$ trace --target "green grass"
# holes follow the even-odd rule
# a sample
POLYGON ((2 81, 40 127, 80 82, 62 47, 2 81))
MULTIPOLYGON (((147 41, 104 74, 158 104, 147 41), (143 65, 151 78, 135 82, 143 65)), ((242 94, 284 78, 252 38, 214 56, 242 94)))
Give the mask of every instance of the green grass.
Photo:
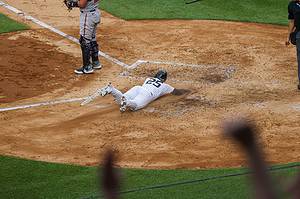
POLYGON ((3 33, 12 32, 14 31, 25 30, 29 28, 27 25, 19 23, 15 21, 0 13, 0 34, 3 33))
MULTIPOLYGON (((52 198, 79 198, 92 196, 97 193, 96 167, 86 167, 70 165, 49 163, 27 160, 10 157, 0 156, 0 194, 1 198, 52 198)), ((239 198, 249 198, 249 190, 247 182, 247 177, 243 176, 234 177, 208 181, 201 183, 173 186, 162 189, 148 190, 132 193, 124 194, 122 198, 151 198, 180 199, 203 198, 226 198, 230 199, 239 198)), ((175 182, 216 176, 243 171, 245 169, 222 169, 200 170, 152 170, 124 169, 123 172, 124 181, 123 190, 160 184, 166 184, 175 182)), ((293 168, 284 171, 276 172, 276 174, 284 177, 295 176, 297 169, 293 168)))
POLYGON ((0 198, 76 198, 81 196, 85 193, 89 193, 91 190, 95 190, 95 176, 94 178, 95 168, 84 167, 49 163, 32 161, 1 156, 0 159, 0 198))
POLYGON ((158 0, 102 0, 100 6, 103 9, 116 16, 127 20, 142 19, 210 19, 227 20, 251 22, 267 23, 285 25, 287 24, 287 7, 289 0, 245 0, 241 1, 233 0, 205 0, 192 4, 185 4, 185 0, 164 0, 166 1, 158 0))

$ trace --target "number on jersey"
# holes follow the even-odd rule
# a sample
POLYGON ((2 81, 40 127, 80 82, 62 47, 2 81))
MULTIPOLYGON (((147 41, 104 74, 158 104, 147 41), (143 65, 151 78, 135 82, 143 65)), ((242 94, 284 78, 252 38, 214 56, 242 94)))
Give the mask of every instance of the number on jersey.
POLYGON ((152 78, 146 82, 146 84, 150 84, 158 88, 162 85, 163 82, 161 80, 154 78, 152 78))

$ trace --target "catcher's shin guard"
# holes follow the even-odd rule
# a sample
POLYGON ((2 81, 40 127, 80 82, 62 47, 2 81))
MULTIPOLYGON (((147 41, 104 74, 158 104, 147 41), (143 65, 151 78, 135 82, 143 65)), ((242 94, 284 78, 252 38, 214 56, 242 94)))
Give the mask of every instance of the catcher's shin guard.
POLYGON ((86 67, 90 65, 91 49, 91 43, 88 41, 82 36, 81 36, 79 41, 81 46, 82 54, 83 66, 86 67))
POLYGON ((91 53, 92 61, 95 62, 99 61, 98 55, 99 51, 98 45, 97 41, 92 41, 91 44, 91 53))

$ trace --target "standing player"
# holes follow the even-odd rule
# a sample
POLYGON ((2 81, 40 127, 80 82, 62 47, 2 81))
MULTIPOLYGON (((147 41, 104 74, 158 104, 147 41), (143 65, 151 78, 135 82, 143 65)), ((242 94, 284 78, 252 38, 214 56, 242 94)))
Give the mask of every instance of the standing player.
POLYGON ((288 6, 288 17, 289 21, 288 26, 288 34, 287 38, 286 45, 289 45, 290 43, 290 36, 292 32, 296 32, 296 46, 297 52, 298 70, 298 88, 300 91, 300 32, 300 0, 294 0, 290 2, 288 6))
POLYGON ((75 74, 90 74, 94 72, 94 69, 101 69, 101 65, 99 61, 98 54, 99 48, 98 50, 98 45, 96 39, 96 32, 97 26, 100 22, 100 18, 101 14, 98 8, 99 4, 99 0, 64 0, 64 2, 70 11, 74 7, 80 7, 80 37, 79 41, 81 46, 82 53, 83 65, 81 68, 75 70, 75 74), (90 61, 91 58, 92 64, 90 61))
POLYGON ((159 70, 154 77, 147 78, 142 86, 135 86, 125 93, 124 94, 115 88, 111 84, 99 90, 99 95, 104 96, 108 94, 112 94, 116 101, 120 106, 120 111, 123 112, 127 109, 134 111, 141 109, 148 105, 151 102, 162 96, 167 94, 180 95, 187 93, 189 90, 180 89, 176 89, 169 85, 165 83, 167 76, 167 72, 164 70, 159 70))

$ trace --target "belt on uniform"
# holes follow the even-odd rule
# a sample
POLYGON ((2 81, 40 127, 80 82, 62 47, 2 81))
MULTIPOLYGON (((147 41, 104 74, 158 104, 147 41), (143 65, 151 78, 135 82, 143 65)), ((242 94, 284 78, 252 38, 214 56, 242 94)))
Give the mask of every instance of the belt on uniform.
POLYGON ((97 10, 95 9, 87 11, 79 11, 82 13, 91 12, 95 12, 97 10))

